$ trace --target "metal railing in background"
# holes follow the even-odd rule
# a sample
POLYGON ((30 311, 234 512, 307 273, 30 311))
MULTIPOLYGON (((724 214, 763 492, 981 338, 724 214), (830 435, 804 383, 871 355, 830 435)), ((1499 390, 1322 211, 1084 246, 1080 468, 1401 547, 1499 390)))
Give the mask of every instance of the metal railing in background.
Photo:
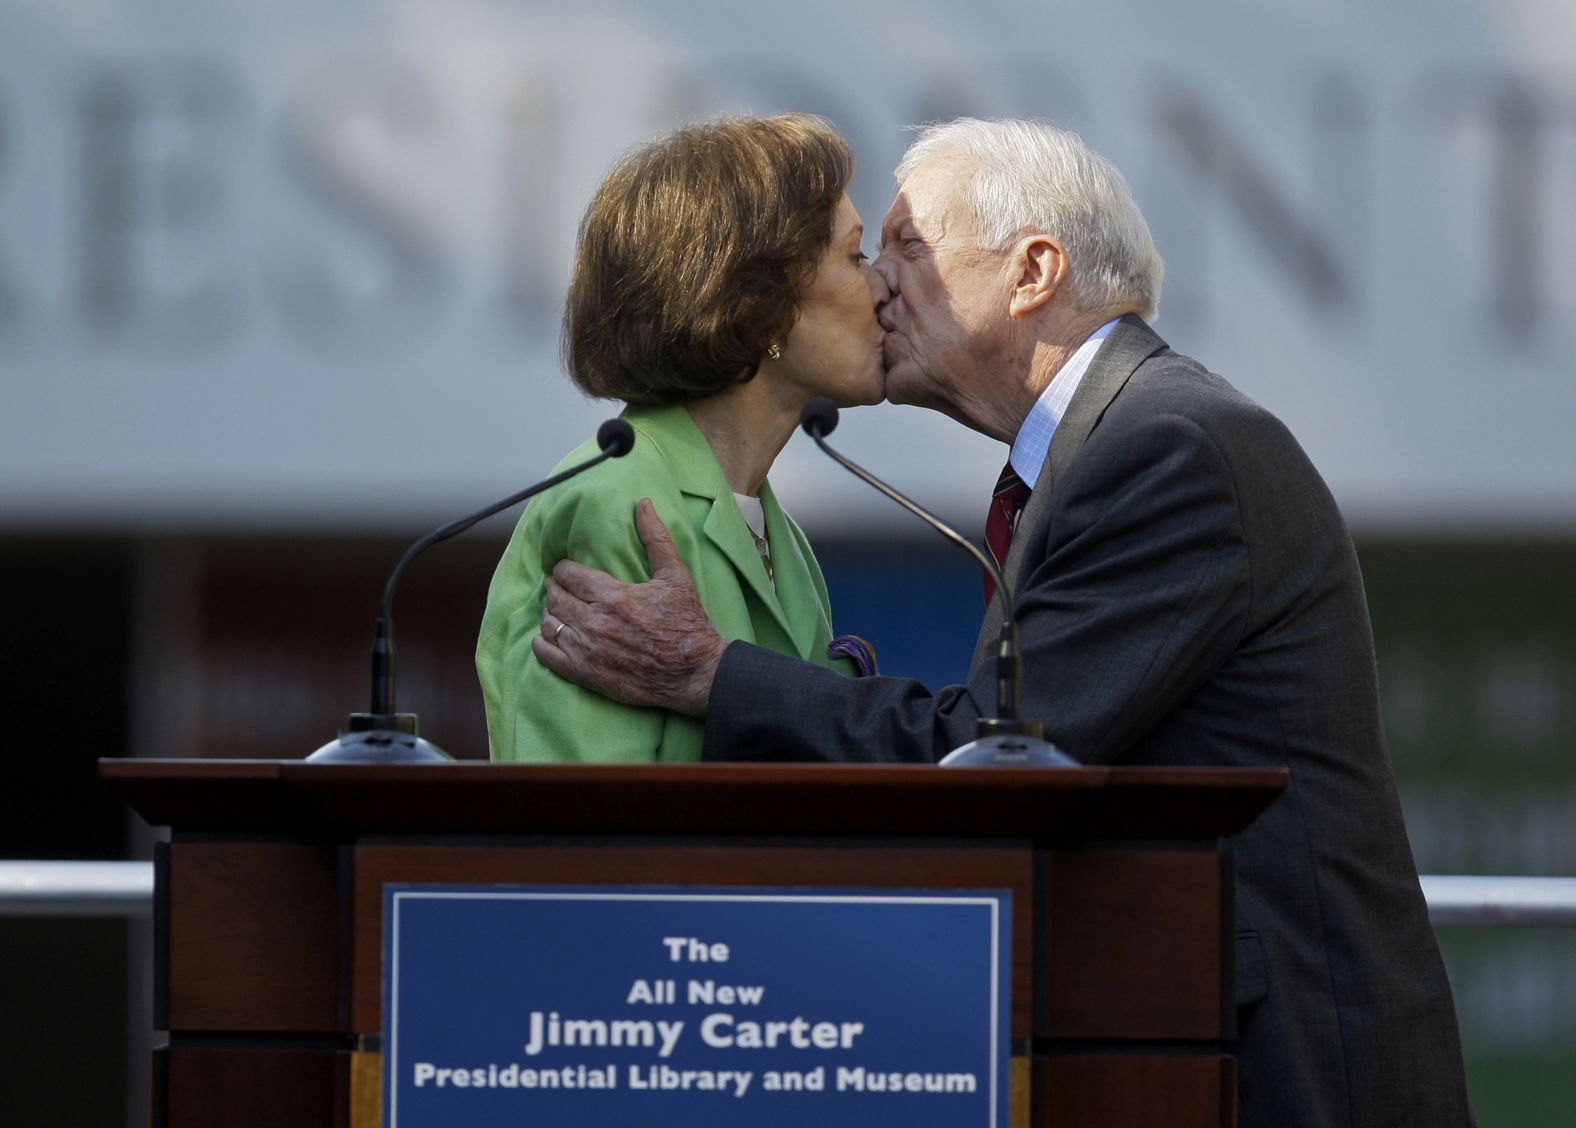
POLYGON ((122 861, 75 862, 71 861, 0 861, 0 917, 135 917, 151 915, 154 887, 152 862, 122 861))
POLYGON ((1576 878, 1559 877, 1423 875, 1420 879, 1432 922, 1437 926, 1576 927, 1576 878))
MULTIPOLYGON (((138 862, 0 861, 0 917, 137 917, 151 914, 154 884, 152 863, 138 862)), ((1440 926, 1515 927, 1576 927, 1576 877, 1469 876, 1423 875, 1421 882, 1433 924, 1440 926)))

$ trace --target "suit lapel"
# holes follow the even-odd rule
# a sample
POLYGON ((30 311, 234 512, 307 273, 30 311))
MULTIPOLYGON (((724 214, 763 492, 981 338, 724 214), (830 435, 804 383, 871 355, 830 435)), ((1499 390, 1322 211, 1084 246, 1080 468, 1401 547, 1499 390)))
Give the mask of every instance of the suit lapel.
POLYGON ((1127 315, 1118 322, 1094 358, 1056 431, 1030 504, 1041 494, 1041 487, 1052 486, 1062 476, 1109 405, 1142 362, 1167 345, 1136 315, 1127 315))
MULTIPOLYGON (((1017 529, 1036 529, 1050 513, 1056 483, 1062 478, 1095 426, 1136 369, 1149 357, 1167 345, 1139 316, 1128 314, 1119 321, 1095 355, 1055 432, 1035 487, 1018 519, 1017 529)), ((994 598, 986 611, 974 653, 975 663, 993 652, 1001 630, 1003 600, 994 598)), ((1007 592, 1016 593, 1030 537, 1015 535, 1003 568, 1007 592)))

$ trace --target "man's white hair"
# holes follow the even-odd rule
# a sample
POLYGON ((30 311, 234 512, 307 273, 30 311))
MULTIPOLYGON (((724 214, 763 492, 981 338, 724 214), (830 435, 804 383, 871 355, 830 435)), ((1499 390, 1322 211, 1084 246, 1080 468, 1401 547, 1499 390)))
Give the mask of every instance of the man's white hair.
POLYGON ((1077 134, 1034 121, 962 119, 924 126, 897 166, 896 176, 900 185, 923 163, 937 157, 963 157, 969 166, 965 197, 987 248, 1000 251, 1025 232, 1041 232, 1061 242, 1069 257, 1068 287, 1075 307, 1086 312, 1133 308, 1148 321, 1155 317, 1163 276, 1163 264, 1144 219, 1123 176, 1110 161, 1089 149, 1077 134))

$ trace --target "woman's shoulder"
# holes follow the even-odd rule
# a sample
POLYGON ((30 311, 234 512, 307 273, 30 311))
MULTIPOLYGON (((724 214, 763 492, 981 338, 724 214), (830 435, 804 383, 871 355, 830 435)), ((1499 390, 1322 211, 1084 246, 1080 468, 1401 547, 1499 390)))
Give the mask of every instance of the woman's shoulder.
MULTIPOLYGON (((661 428, 652 428, 627 411, 624 415, 635 430, 635 441, 630 451, 621 457, 609 459, 546 491, 531 503, 533 507, 545 510, 570 506, 597 511, 615 507, 672 487, 671 446, 661 428)), ((600 450, 593 436, 582 442, 557 463, 552 472, 556 474, 596 456, 600 450)))
MULTIPOLYGON (((634 521, 635 504, 643 497, 652 497, 661 511, 672 511, 677 492, 658 446, 637 437, 634 447, 624 457, 607 459, 531 498, 519 515, 494 573, 489 599, 489 615, 493 606, 524 607, 557 561, 569 557, 627 580, 642 579, 643 555, 634 521)), ((588 438, 565 455, 550 472, 556 474, 595 457, 599 449, 594 438, 588 438)))

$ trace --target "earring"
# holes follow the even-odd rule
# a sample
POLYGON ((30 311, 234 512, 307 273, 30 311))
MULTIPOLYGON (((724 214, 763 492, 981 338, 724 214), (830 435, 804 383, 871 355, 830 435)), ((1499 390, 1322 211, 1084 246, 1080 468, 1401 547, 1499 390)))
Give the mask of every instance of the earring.
POLYGON ((768 358, 774 361, 780 360, 782 356, 782 350, 779 344, 774 343, 769 346, 767 353, 768 358))

